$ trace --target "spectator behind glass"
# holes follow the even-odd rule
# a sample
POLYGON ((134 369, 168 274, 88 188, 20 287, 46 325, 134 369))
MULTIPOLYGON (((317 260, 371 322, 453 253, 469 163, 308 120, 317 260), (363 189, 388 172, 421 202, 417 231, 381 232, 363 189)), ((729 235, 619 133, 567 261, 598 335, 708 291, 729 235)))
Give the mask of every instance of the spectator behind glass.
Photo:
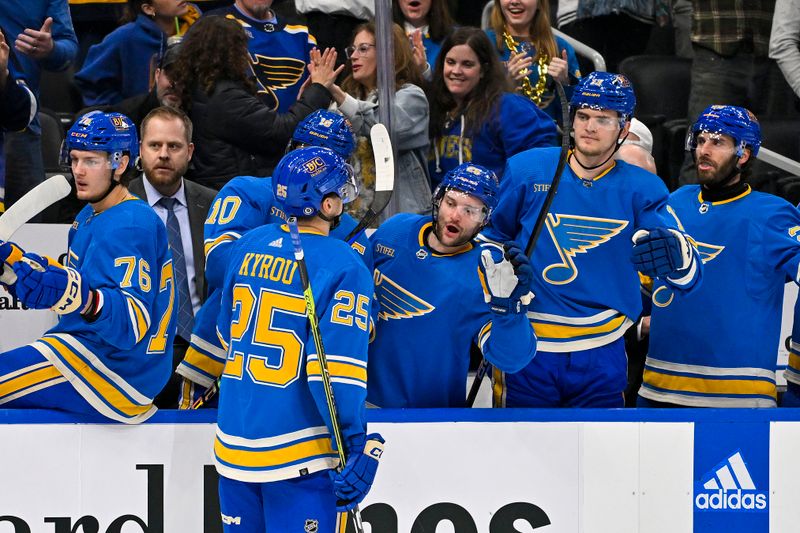
MULTIPOLYGON (((431 189, 424 158, 428 145, 427 133, 429 117, 429 106, 424 92, 421 88, 422 80, 420 72, 415 63, 411 46, 403 30, 397 24, 393 24, 395 87, 395 95, 391 111, 395 148, 397 154, 394 190, 390 203, 381 215, 381 221, 398 212, 431 213, 431 189)), ((374 198, 375 178, 374 158, 369 138, 370 128, 378 122, 378 110, 379 106, 377 86, 378 63, 374 23, 370 22, 357 26, 351 44, 346 51, 349 58, 347 73, 341 87, 334 87, 332 94, 337 109, 351 121, 353 130, 357 137, 357 145, 353 160, 360 191, 359 197, 345 207, 355 219, 361 219, 374 198)))
POLYGON ((181 90, 182 108, 186 111, 194 125, 193 141, 195 145, 193 159, 194 169, 190 169, 188 178, 218 190, 233 177, 242 175, 269 176, 280 158, 298 122, 316 109, 327 108, 331 101, 331 92, 336 77, 344 67, 335 70, 336 50, 328 49, 322 54, 312 49, 312 59, 308 66, 310 82, 304 89, 299 99, 284 113, 275 112, 258 98, 247 47, 248 40, 242 25, 232 20, 218 16, 202 17, 185 36, 173 72, 173 81, 181 90))
POLYGON ((257 94, 271 109, 283 112, 287 111, 296 100, 300 90, 307 77, 306 65, 309 60, 310 52, 316 45, 316 41, 305 25, 289 23, 272 9, 273 0, 236 0, 233 5, 208 12, 205 16, 222 16, 235 20, 244 27, 248 37, 248 47, 257 81, 257 94))
POLYGON ((412 43, 415 62, 420 68, 425 79, 429 81, 432 74, 430 66, 435 64, 442 42, 455 23, 450 14, 446 0, 393 0, 392 4, 394 22, 403 26, 412 43))
MULTIPOLYGON (((15 44, 8 67, 12 75, 18 80, 24 80, 38 101, 41 70, 56 71, 66 70, 74 59, 77 52, 77 41, 69 15, 67 0, 1 0, 0 5, 0 25, 8 45, 15 44)), ((45 178, 41 144, 41 127, 35 114, 32 121, 24 131, 7 133, 4 148, 6 155, 6 209, 45 178)), ((31 220, 36 222, 42 220, 38 216, 31 220)))
POLYGON ((431 110, 430 137, 434 140, 430 166, 431 179, 435 188, 446 173, 461 164, 470 161, 487 167, 501 177, 507 159, 516 153, 536 147, 555 145, 556 127, 552 120, 528 99, 513 93, 508 78, 489 38, 479 28, 461 27, 446 38, 435 66, 432 84, 429 91, 431 110))
POLYGON ((149 112, 161 106, 175 107, 179 108, 181 104, 181 98, 179 90, 172 81, 171 71, 178 56, 181 41, 174 37, 162 55, 158 59, 154 75, 155 84, 150 91, 133 96, 113 105, 92 106, 81 111, 79 116, 96 109, 106 112, 118 112, 128 116, 135 125, 139 129, 144 118, 149 112))
POLYGON ((562 38, 554 36, 549 19, 549 0, 494 0, 490 23, 491 29, 486 31, 493 42, 511 77, 517 84, 517 90, 530 99, 557 121, 562 121, 559 100, 552 86, 548 87, 547 80, 540 77, 540 64, 544 64, 549 75, 564 86, 567 98, 571 97, 572 87, 581 77, 578 61, 573 48, 562 38))
POLYGON ((3 150, 3 137, 5 131, 19 131, 26 127, 35 115, 36 107, 36 101, 33 95, 23 82, 15 79, 8 69, 8 64, 11 51, 1 31, 0 33, 0 213, 4 212, 5 166, 5 158, 3 150))
POLYGON ((85 105, 90 106, 118 103, 122 100, 150 91, 154 76, 153 58, 163 55, 169 37, 182 34, 201 16, 198 7, 181 0, 128 0, 127 13, 123 20, 127 23, 113 31, 100 43, 91 47, 80 71, 75 74, 75 81, 82 93, 85 105))
POLYGON ((800 96, 800 0, 777 0, 775 4, 775 11, 773 19, 769 45, 769 57, 775 59, 786 80, 796 95, 800 96))

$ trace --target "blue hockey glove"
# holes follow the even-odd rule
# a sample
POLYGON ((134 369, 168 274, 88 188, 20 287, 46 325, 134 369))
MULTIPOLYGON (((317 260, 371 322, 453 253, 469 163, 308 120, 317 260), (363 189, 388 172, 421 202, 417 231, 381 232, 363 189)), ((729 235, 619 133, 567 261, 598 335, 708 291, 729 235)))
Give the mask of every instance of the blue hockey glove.
POLYGON ((678 231, 666 228, 657 228, 650 230, 639 230, 633 236, 632 262, 637 270, 646 276, 659 278, 680 276, 692 266, 693 257, 692 246, 684 235, 678 231))
POLYGON ((331 476, 333 481, 335 494, 338 499, 337 504, 337 511, 344 512, 352 510, 364 499, 372 486, 383 450, 384 440, 380 434, 374 433, 367 435, 361 434, 350 438, 347 447, 347 459, 345 468, 340 472, 332 472, 331 476))
POLYGON ((13 270, 13 264, 22 258, 24 251, 12 242, 0 241, 0 283, 7 287, 12 286, 16 281, 16 275, 13 270))
POLYGON ((491 311, 500 314, 525 312, 533 297, 531 286, 533 278, 533 271, 529 259, 514 241, 509 241, 504 245, 502 251, 498 245, 486 244, 480 255, 479 273, 483 288, 485 301, 489 304, 491 311))
POLYGON ((17 277, 16 290, 17 296, 27 307, 35 309, 51 309, 58 314, 67 314, 84 309, 90 302, 90 290, 87 284, 83 283, 80 273, 73 269, 54 264, 41 256, 31 253, 26 253, 14 264, 13 268, 17 277))

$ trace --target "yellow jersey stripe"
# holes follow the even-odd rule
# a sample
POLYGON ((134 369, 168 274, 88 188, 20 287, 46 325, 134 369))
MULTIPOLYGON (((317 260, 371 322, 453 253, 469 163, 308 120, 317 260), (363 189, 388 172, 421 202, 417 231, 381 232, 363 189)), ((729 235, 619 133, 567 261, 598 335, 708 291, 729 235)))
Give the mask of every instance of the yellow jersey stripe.
POLYGON ((718 379, 680 376, 660 373, 648 369, 644 370, 644 383, 668 391, 677 391, 724 395, 762 395, 777 398, 776 385, 771 382, 759 380, 737 379, 718 379))
POLYGON ((545 324, 531 321, 532 325, 537 336, 541 339, 549 338, 552 339, 571 339, 577 337, 610 332, 615 330, 624 325, 626 317, 621 315, 604 324, 596 326, 577 326, 558 324, 545 324))
POLYGON ((210 375, 219 377, 222 373, 225 365, 225 360, 219 360, 209 356, 197 350, 191 345, 187 350, 184 358, 184 362, 210 375))
POLYGON ((322 455, 334 455, 330 437, 324 437, 310 440, 272 450, 256 450, 236 449, 226 446, 218 437, 215 441, 214 450, 217 457, 221 461, 228 464, 252 468, 269 468, 276 467, 322 455))
POLYGON ((224 234, 214 239, 206 241, 204 244, 204 253, 207 259, 211 252, 215 248, 220 244, 224 242, 234 241, 238 238, 230 234, 224 234))
POLYGON ((18 376, 0 384, 0 399, 13 394, 27 388, 37 385, 56 378, 64 378, 56 367, 51 364, 46 366, 18 376))
POLYGON ((122 393, 118 388, 85 362, 68 347, 58 339, 50 337, 45 337, 39 340, 46 344, 56 352, 61 360, 73 371, 80 376, 93 388, 93 392, 108 404, 130 417, 134 417, 146 412, 151 409, 151 405, 140 405, 135 403, 122 393))
POLYGON ((132 298, 128 298, 129 313, 133 325, 134 325, 137 342, 140 342, 144 337, 149 328, 144 315, 138 305, 132 298))
POLYGON ((798 370, 800 370, 800 355, 797 354, 793 352, 790 352, 789 355, 788 366, 793 369, 798 370))
MULTIPOLYGON (((367 372, 366 368, 350 364, 328 361, 328 371, 332 377, 343 377, 355 379, 366 382, 367 380, 367 372)), ((322 373, 320 364, 318 360, 312 360, 307 362, 306 369, 308 376, 316 376, 322 373)))

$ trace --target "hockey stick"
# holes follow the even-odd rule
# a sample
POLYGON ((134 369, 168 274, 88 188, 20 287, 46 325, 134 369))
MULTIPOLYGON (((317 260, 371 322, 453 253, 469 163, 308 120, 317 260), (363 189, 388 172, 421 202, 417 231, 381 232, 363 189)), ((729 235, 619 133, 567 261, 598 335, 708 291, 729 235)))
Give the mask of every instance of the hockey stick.
MULTIPOLYGON (((41 183, 32 189, 16 202, 0 216, 0 241, 8 241, 25 223, 48 207, 67 196, 71 190, 70 182, 65 175, 55 175, 41 183)), ((3 272, 1 280, 5 284, 10 285, 16 282, 17 278, 16 274, 10 268, 3 272)))
MULTIPOLYGON (((376 176, 376 187, 374 199, 367 212, 352 231, 347 236, 345 240, 348 244, 352 245, 385 208, 391 199, 394 183, 394 159, 391 142, 387 129, 383 124, 378 123, 371 128, 370 135, 375 160, 376 176)), ((220 380, 218 378, 199 398, 192 403, 190 409, 198 409, 212 399, 218 393, 220 380)))
POLYGON ((71 188, 69 180, 63 175, 55 175, 36 186, 6 210, 0 218, 0 240, 7 241, 25 223, 51 205, 66 197, 70 192, 71 188))
MULTIPOLYGON (((551 205, 553 201, 562 175, 566 165, 570 142, 570 133, 571 127, 567 99, 562 84, 554 80, 557 93, 561 101, 562 127, 561 149, 557 166, 549 189, 542 207, 540 211, 525 250, 526 256, 531 257, 535 246, 543 227, 551 205)), ((467 396, 466 407, 473 406, 483 380, 489 369, 489 364, 486 359, 482 358, 467 396)))
MULTIPOLYGON (((298 266, 308 318, 320 366, 324 391, 332 428, 340 462, 337 470, 341 471, 345 466, 346 459, 344 452, 344 445, 328 368, 327 358, 324 349, 318 318, 316 314, 314 298, 305 261, 296 218, 292 216, 287 220, 294 249, 295 260, 298 266)), ((350 512, 357 533, 364 533, 359 507, 357 506, 350 512)))
POLYGON ((371 128, 370 135, 375 163, 375 194, 372 202, 368 210, 353 230, 345 238, 349 245, 353 243, 369 225, 373 223, 378 216, 387 206, 391 198, 394 186, 395 173, 394 168, 394 156, 390 136, 384 124, 377 123, 371 128))

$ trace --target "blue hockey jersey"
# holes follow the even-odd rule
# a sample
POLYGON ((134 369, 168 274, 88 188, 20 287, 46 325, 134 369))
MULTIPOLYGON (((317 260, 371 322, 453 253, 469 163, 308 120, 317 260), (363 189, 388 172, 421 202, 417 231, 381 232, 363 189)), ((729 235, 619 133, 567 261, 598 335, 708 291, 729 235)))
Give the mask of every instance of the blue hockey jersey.
POLYGON ((527 99, 512 93, 506 93, 501 97, 496 118, 482 125, 475 135, 464 130, 464 124, 460 116, 434 138, 429 163, 432 187, 435 188, 441 181, 446 173, 462 163, 471 162, 484 166, 493 171, 501 178, 507 159, 516 154, 532 148, 553 146, 556 142, 556 126, 552 120, 527 99))
POLYGON ((438 254, 425 245, 426 234, 433 229, 430 217, 410 214, 398 214, 381 225, 371 237, 375 260, 375 288, 379 306, 375 340, 370 345, 370 382, 367 400, 380 407, 464 407, 471 343, 477 343, 487 360, 497 367, 510 372, 518 371, 530 361, 536 350, 536 340, 524 314, 497 315, 491 312, 485 300, 478 276, 480 249, 469 242, 460 253, 438 254))
POLYGON ((151 403, 169 379, 172 367, 172 348, 176 325, 173 319, 174 297, 173 267, 165 226, 148 204, 138 199, 129 199, 100 213, 87 206, 78 214, 69 235, 68 266, 80 272, 84 283, 101 293, 103 305, 98 319, 90 323, 77 313, 62 316, 58 324, 32 345, 62 373, 81 396, 107 418, 127 423, 140 423, 157 411, 151 403))
POLYGON ((248 38, 248 48, 252 64, 256 77, 258 95, 269 108, 281 112, 286 112, 297 99, 300 88, 308 76, 306 65, 310 60, 310 52, 317 44, 315 38, 309 34, 308 26, 288 24, 280 21, 271 22, 257 21, 246 16, 233 5, 208 12, 207 16, 224 16, 237 22, 242 26, 248 38))
MULTIPOLYGON (((215 451, 217 469, 222 476, 248 482, 263 482, 294 478, 338 465, 321 377, 321 368, 307 317, 298 266, 294 259, 291 237, 285 225, 270 224, 253 230, 233 245, 223 285, 221 310, 217 324, 221 340, 228 345, 227 358, 221 383, 215 451)), ((301 227, 301 237, 343 437, 364 433, 366 428, 364 401, 366 395, 368 328, 373 287, 371 275, 357 255, 343 242, 301 227)))
POLYGON ((749 190, 735 198, 718 202, 703 201, 698 185, 683 187, 671 195, 669 204, 687 232, 693 237, 705 265, 702 286, 688 294, 678 292, 657 279, 654 285, 649 354, 646 361, 641 396, 653 400, 691 406, 718 407, 768 407, 776 405, 775 373, 784 287, 787 278, 800 284, 800 213, 782 198, 749 190))
MULTIPOLYGON (((529 317, 537 335, 539 351, 568 352, 603 346, 621 337, 632 321, 638 318, 642 309, 638 274, 631 261, 632 235, 638 230, 659 227, 677 228, 677 222, 666 210, 667 189, 658 177, 635 166, 617 160, 613 167, 593 180, 583 180, 567 164, 531 260, 534 272, 533 290, 535 297, 529 309, 529 317)), ((501 185, 498 205, 493 213, 491 226, 482 234, 484 238, 500 242, 513 239, 525 247, 551 184, 560 150, 555 147, 528 151, 509 159, 501 185)), ((683 289, 694 287, 703 268, 698 268, 683 289)))
MULTIPOLYGON (((220 290, 225 271, 229 263, 228 255, 232 244, 252 229, 271 223, 283 223, 287 217, 275 204, 271 178, 240 176, 227 183, 215 198, 204 227, 206 266, 205 272, 209 295, 196 316, 191 342, 184 359, 177 369, 178 373, 189 379, 206 387, 210 387, 222 372, 226 353, 219 342, 215 330, 220 307, 220 290)), ((344 214, 338 227, 331 232, 331 236, 343 240, 357 224, 349 215, 344 214)), ((362 258, 371 272, 372 266, 371 250, 364 234, 352 245, 362 258)))
POLYGON ((797 298, 794 309, 794 319, 789 349, 788 364, 784 374, 786 380, 800 386, 800 297, 797 298))

